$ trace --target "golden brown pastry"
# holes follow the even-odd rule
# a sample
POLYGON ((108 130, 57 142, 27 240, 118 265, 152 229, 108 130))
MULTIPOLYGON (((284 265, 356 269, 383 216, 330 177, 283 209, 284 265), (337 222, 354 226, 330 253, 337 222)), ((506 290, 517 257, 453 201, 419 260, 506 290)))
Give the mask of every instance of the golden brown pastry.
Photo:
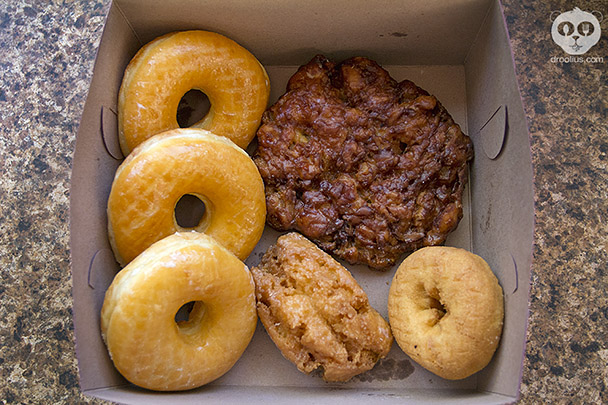
POLYGON ((480 257, 463 249, 448 247, 426 247, 415 252, 406 258, 398 268, 391 285, 388 298, 389 320, 395 339, 404 352, 423 367, 444 378, 453 380, 465 378, 483 369, 490 361, 498 345, 502 331, 503 319, 503 292, 488 264, 480 257))
POLYGON ((253 280, 246 266, 235 256, 208 236, 194 232, 185 232, 172 235, 154 244, 118 273, 106 293, 101 315, 101 331, 110 355, 118 371, 132 383, 151 390, 170 391, 191 389, 213 381, 228 371, 241 356, 253 336, 257 321, 253 280), (175 322, 175 316, 182 305, 194 301, 194 306, 187 321, 175 322))
POLYGON ((258 314, 269 335, 285 357, 296 365, 301 372, 308 373, 319 367, 323 369, 325 381, 345 381, 372 368, 378 360, 387 356, 393 341, 388 323, 370 306, 367 296, 350 273, 330 256, 318 248, 311 242, 297 233, 290 233, 279 238, 276 244, 265 253, 259 266, 251 269, 255 282, 258 314))
POLYGON ((178 104, 185 93, 193 89, 199 90, 206 94, 211 104, 208 114, 192 127, 202 128, 228 138, 244 149, 254 136, 263 112, 267 105, 270 90, 268 77, 264 68, 252 54, 232 40, 215 33, 204 31, 185 31, 167 34, 152 41, 139 50, 126 69, 119 93, 118 110, 119 139, 121 148, 125 156, 137 145, 157 133, 178 128, 177 115, 178 104))
POLYGON ((121 265, 125 265, 153 243, 178 231, 193 230, 206 233, 211 236, 242 260, 246 258, 256 245, 263 231, 265 219, 264 185, 255 165, 246 152, 227 139, 200 129, 177 129, 157 135, 138 146, 119 167, 115 175, 108 201, 108 225, 110 242, 117 260, 121 265), (175 217, 175 206, 185 194, 194 195, 205 203, 205 212, 199 224, 193 228, 183 228, 179 226, 175 217))

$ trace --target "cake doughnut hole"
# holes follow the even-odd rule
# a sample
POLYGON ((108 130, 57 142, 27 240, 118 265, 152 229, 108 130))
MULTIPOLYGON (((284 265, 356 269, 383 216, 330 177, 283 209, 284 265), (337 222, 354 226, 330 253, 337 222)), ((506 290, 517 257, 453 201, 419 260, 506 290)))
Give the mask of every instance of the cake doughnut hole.
POLYGON ((102 336, 115 367, 129 382, 144 388, 160 391, 177 391, 199 387, 218 378, 232 368, 247 347, 254 333, 257 321, 254 283, 248 268, 235 256, 209 236, 194 232, 185 232, 172 235, 154 244, 118 273, 106 293, 101 314, 101 326, 102 336))
POLYGON ((118 123, 120 147, 125 157, 139 144, 153 135, 180 127, 177 116, 180 103, 184 98, 189 99, 193 92, 203 92, 210 105, 203 118, 191 125, 229 138, 241 148, 246 148, 255 134, 268 101, 270 88, 268 76, 264 68, 251 53, 229 38, 216 33, 195 30, 170 33, 155 39, 140 49, 126 68, 119 92, 118 107, 118 123))
POLYGON ((504 313, 503 291, 488 264, 480 257, 466 250, 452 247, 437 246, 423 248, 413 253, 404 260, 397 270, 390 287, 388 301, 389 322, 395 339, 403 351, 421 366, 443 378, 452 380, 463 379, 483 369, 491 360, 501 337, 504 313))
POLYGON ((193 311, 194 307, 198 304, 199 305, 203 303, 200 301, 191 301, 187 303, 183 305, 182 305, 175 315, 175 321, 180 327, 180 322, 189 321, 190 319, 190 315, 193 311))
POLYGON ((108 200, 108 230, 110 243, 118 263, 124 266, 153 243, 178 231, 194 231, 209 234, 243 261, 248 256, 262 236, 265 220, 265 206, 264 185, 256 166, 246 152, 227 139, 204 130, 191 128, 173 130, 154 136, 137 147, 125 160, 116 172, 108 200), (189 217, 193 211, 179 208, 183 205, 187 206, 197 203, 200 219, 189 217), (180 220, 185 220, 184 226, 180 225, 180 220))

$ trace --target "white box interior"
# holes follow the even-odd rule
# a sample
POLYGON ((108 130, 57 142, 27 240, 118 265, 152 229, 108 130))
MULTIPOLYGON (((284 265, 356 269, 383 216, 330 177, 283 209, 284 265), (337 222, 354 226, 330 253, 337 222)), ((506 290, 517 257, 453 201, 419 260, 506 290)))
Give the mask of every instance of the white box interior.
MULTIPOLYGON (((367 2, 360 1, 310 2, 183 1, 179 2, 120 0, 112 5, 98 54, 93 79, 77 138, 72 177, 71 200, 71 238, 75 332, 81 384, 84 393, 118 402, 135 403, 193 401, 266 403, 295 401, 360 403, 379 398, 386 402, 501 403, 513 401, 518 395, 524 349, 533 233, 532 173, 528 135, 500 5, 490 0, 457 1, 367 2), (114 173, 120 162, 111 141, 116 137, 116 107, 118 90, 126 64, 140 47, 160 34, 184 29, 203 29, 222 33, 249 49, 265 65, 271 80, 271 103, 283 94, 288 78, 318 52, 336 60, 354 56, 367 56, 380 62, 397 80, 408 79, 435 95, 474 142, 475 154, 464 201, 466 213, 457 230, 451 234, 446 244, 469 249, 485 258, 497 276, 505 292, 505 324, 501 344, 488 368, 462 381, 445 381, 415 364, 395 344, 388 357, 369 372, 341 384, 328 384, 317 376, 305 376, 283 358, 260 324, 249 347, 236 366, 220 379, 200 389, 182 393, 158 394, 130 386, 114 369, 100 336, 99 317, 104 293, 118 269, 109 248, 106 226, 106 203, 114 173)), ((370 303, 387 318, 387 296, 394 269, 379 273, 362 266, 346 265, 370 297, 370 303)), ((278 232, 268 228, 246 264, 256 265, 266 248, 275 242, 278 232)))

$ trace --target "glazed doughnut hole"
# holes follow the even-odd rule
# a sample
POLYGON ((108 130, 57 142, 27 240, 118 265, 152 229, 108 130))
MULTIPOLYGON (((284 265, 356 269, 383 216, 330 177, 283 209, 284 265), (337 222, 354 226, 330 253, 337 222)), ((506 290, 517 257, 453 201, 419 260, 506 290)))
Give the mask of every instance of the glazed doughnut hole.
POLYGON ((202 325, 202 321, 205 313, 205 304, 201 301, 190 301, 181 306, 177 312, 174 318, 180 332, 185 335, 193 334, 199 331, 202 325))
POLYGON ((174 213, 175 221, 178 227, 182 230, 196 230, 203 225, 208 216, 208 210, 204 201, 202 198, 194 194, 184 194, 178 201, 175 206, 174 213))
POLYGON ((210 109, 210 102, 208 96, 203 92, 197 89, 191 89, 190 91, 186 92, 179 102, 177 110, 177 121, 180 128, 187 128, 191 127, 205 118, 210 109))
POLYGON ((181 322, 188 321, 189 319, 190 314, 196 302, 197 301, 191 301, 181 306, 175 315, 175 322, 179 324, 181 322))

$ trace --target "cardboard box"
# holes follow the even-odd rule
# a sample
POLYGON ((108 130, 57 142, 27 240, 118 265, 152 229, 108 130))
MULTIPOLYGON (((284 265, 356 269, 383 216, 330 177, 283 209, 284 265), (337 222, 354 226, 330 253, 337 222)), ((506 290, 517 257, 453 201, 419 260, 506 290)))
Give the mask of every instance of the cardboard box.
MULTIPOLYGON (((500 5, 492 0, 464 0, 445 2, 440 0, 392 1, 306 1, 256 2, 231 0, 187 1, 116 0, 110 9, 76 143, 71 188, 71 245, 76 346, 82 391, 87 395, 123 403, 221 402, 226 403, 366 403, 380 399, 385 403, 503 403, 517 400, 524 354, 534 221, 532 168, 526 121, 518 89, 510 47, 500 5), (260 325, 248 349, 233 369, 218 380, 200 389, 179 393, 153 393, 130 385, 115 371, 100 336, 99 317, 105 291, 118 270, 107 240, 106 204, 113 176, 122 159, 116 140, 116 115, 117 95, 124 69, 139 48, 160 34, 185 29, 202 29, 222 33, 249 49, 266 66, 272 85, 271 103, 284 92, 286 81, 298 68, 319 52, 335 60, 360 55, 377 60, 399 80, 408 78, 437 97, 474 142, 476 155, 471 167, 463 220, 446 244, 468 248, 486 259, 496 274, 505 292, 505 323, 501 343, 491 363, 482 371, 462 381, 443 381, 412 362, 395 344, 388 358, 364 376, 343 384, 327 384, 319 378, 302 374, 283 358, 260 325)), ((361 266, 348 266, 368 294, 372 305, 387 318, 387 293, 394 271, 376 272, 361 266)), ((275 242, 278 233, 269 229, 246 263, 255 266, 268 245, 275 242)))

